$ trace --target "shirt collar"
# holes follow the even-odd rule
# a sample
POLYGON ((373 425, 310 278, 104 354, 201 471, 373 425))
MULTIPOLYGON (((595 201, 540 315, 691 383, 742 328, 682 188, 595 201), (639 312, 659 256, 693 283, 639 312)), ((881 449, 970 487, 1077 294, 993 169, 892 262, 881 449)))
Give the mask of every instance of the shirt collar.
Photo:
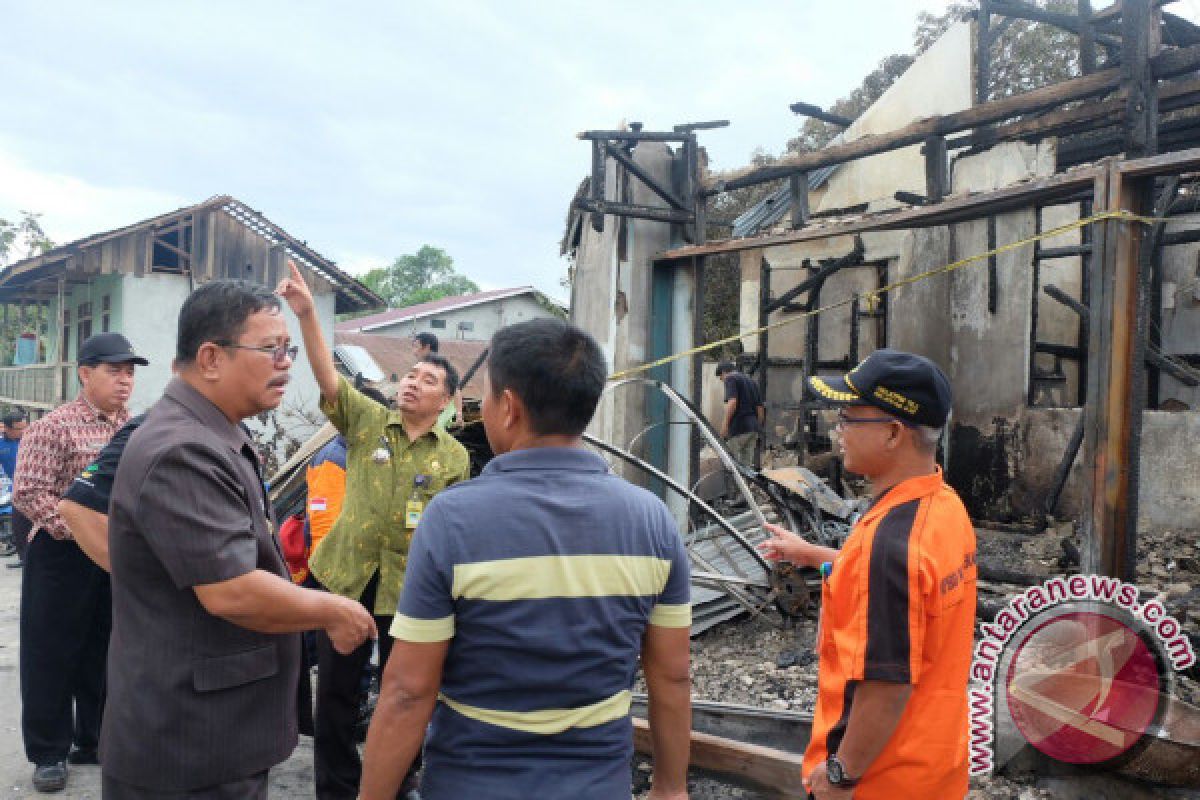
POLYGON ((935 465, 935 472, 928 475, 913 477, 899 483, 886 490, 873 501, 863 518, 876 516, 899 504, 917 498, 928 496, 933 494, 944 485, 944 478, 942 468, 935 465))
MULTIPOLYGON (((425 436, 432 435, 438 440, 439 444, 443 444, 449 441, 457 441, 439 424, 435 423, 433 427, 415 441, 419 440, 425 436)), ((386 427, 399 426, 404 432, 407 438, 407 430, 403 418, 402 412, 389 409, 386 427)))
POLYGON ((98 421, 108 423, 122 423, 128 416, 127 411, 123 408, 111 414, 102 411, 91 402, 83 391, 80 391, 76 401, 85 416, 92 422, 98 421))
POLYGON ((181 378, 176 377, 171 380, 164 392, 164 396, 178 403, 186 408, 233 450, 240 454, 244 447, 248 447, 254 452, 253 445, 242 426, 233 424, 214 403, 181 378))
POLYGON ((482 473, 528 470, 564 470, 578 472, 588 472, 605 473, 609 471, 608 465, 598 454, 581 448, 563 447, 545 447, 516 450, 493 458, 484 469, 482 473))

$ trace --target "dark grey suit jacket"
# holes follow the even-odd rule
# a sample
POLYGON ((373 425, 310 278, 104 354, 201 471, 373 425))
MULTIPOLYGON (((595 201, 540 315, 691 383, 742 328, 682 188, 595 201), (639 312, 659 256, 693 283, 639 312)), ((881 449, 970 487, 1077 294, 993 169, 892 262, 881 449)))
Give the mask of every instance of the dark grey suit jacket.
POLYGON ((299 634, 274 635, 255 633, 209 614, 198 601, 193 586, 221 582, 260 568, 288 579, 288 572, 269 522, 270 511, 254 450, 246 435, 195 389, 176 378, 130 440, 117 470, 109 522, 112 569, 113 629, 108 662, 108 693, 101 739, 103 771, 120 781, 164 792, 195 789, 251 776, 287 759, 297 743, 295 700, 300 661, 299 634))

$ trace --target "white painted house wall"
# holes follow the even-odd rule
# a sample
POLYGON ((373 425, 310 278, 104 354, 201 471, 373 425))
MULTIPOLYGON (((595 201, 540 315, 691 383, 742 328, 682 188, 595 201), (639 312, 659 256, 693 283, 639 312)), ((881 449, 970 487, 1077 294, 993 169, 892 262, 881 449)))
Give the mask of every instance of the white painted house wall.
POLYGON ((530 293, 487 301, 460 309, 436 312, 418 319, 405 321, 364 331, 371 334, 402 337, 410 337, 416 333, 425 331, 435 334, 441 340, 464 340, 489 341, 496 331, 508 325, 543 318, 552 318, 556 316, 538 303, 530 293), (467 323, 473 326, 473 330, 459 330, 459 323, 467 323), (434 327, 435 320, 443 322, 444 326, 434 327))
MULTIPOLYGON (((171 377, 170 364, 174 357, 179 310, 192 289, 187 276, 151 274, 141 277, 125 275, 121 295, 123 332, 137 351, 151 362, 149 366, 138 370, 130 406, 132 413, 140 413, 158 400, 171 377)), ((312 427, 294 411, 299 410, 318 415, 319 391, 303 351, 293 366, 291 373, 292 380, 281 409, 289 428, 312 427)), ((320 293, 314 297, 322 329, 328 342, 333 342, 335 296, 331 293, 320 293)), ((288 329, 294 343, 301 344, 298 322, 291 312, 285 310, 288 329)))

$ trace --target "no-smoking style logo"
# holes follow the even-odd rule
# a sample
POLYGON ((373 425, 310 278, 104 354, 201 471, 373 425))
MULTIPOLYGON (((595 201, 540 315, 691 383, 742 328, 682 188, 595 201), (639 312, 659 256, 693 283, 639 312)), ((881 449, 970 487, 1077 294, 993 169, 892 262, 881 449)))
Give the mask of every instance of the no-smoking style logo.
POLYGON ((1054 760, 1081 765, 1098 765, 1123 756, 1148 735, 1155 735, 1170 696, 1173 672, 1194 666, 1197 658, 1186 632, 1158 598, 1142 601, 1138 587, 1104 575, 1054 576, 1010 598, 991 622, 982 623, 971 667, 969 753, 970 773, 985 776, 1019 752, 1017 737, 1054 760))
POLYGON ((1096 610, 1063 613, 1036 626, 1018 646, 1008 670, 1004 687, 1012 719, 1025 739, 1040 752, 1060 761, 1078 764, 1096 764, 1114 759, 1132 748, 1155 721, 1162 698, 1163 678, 1160 664, 1144 635, 1120 620, 1096 610))

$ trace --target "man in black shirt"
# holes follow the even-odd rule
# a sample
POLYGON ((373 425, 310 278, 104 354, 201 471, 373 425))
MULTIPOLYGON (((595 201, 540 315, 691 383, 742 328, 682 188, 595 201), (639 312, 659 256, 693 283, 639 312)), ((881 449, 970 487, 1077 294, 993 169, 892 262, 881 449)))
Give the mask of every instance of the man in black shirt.
POLYGON ((131 419, 113 437, 96 458, 69 486, 57 508, 81 548, 88 557, 107 572, 111 572, 108 550, 108 514, 113 482, 119 462, 129 438, 145 419, 145 413, 131 419))
POLYGON ((738 370, 734 363, 725 360, 718 365, 716 374, 724 383, 724 408, 720 434, 726 442, 726 446, 732 457, 740 463, 751 467, 755 466, 757 450, 765 418, 765 408, 757 384, 750 378, 738 370))

